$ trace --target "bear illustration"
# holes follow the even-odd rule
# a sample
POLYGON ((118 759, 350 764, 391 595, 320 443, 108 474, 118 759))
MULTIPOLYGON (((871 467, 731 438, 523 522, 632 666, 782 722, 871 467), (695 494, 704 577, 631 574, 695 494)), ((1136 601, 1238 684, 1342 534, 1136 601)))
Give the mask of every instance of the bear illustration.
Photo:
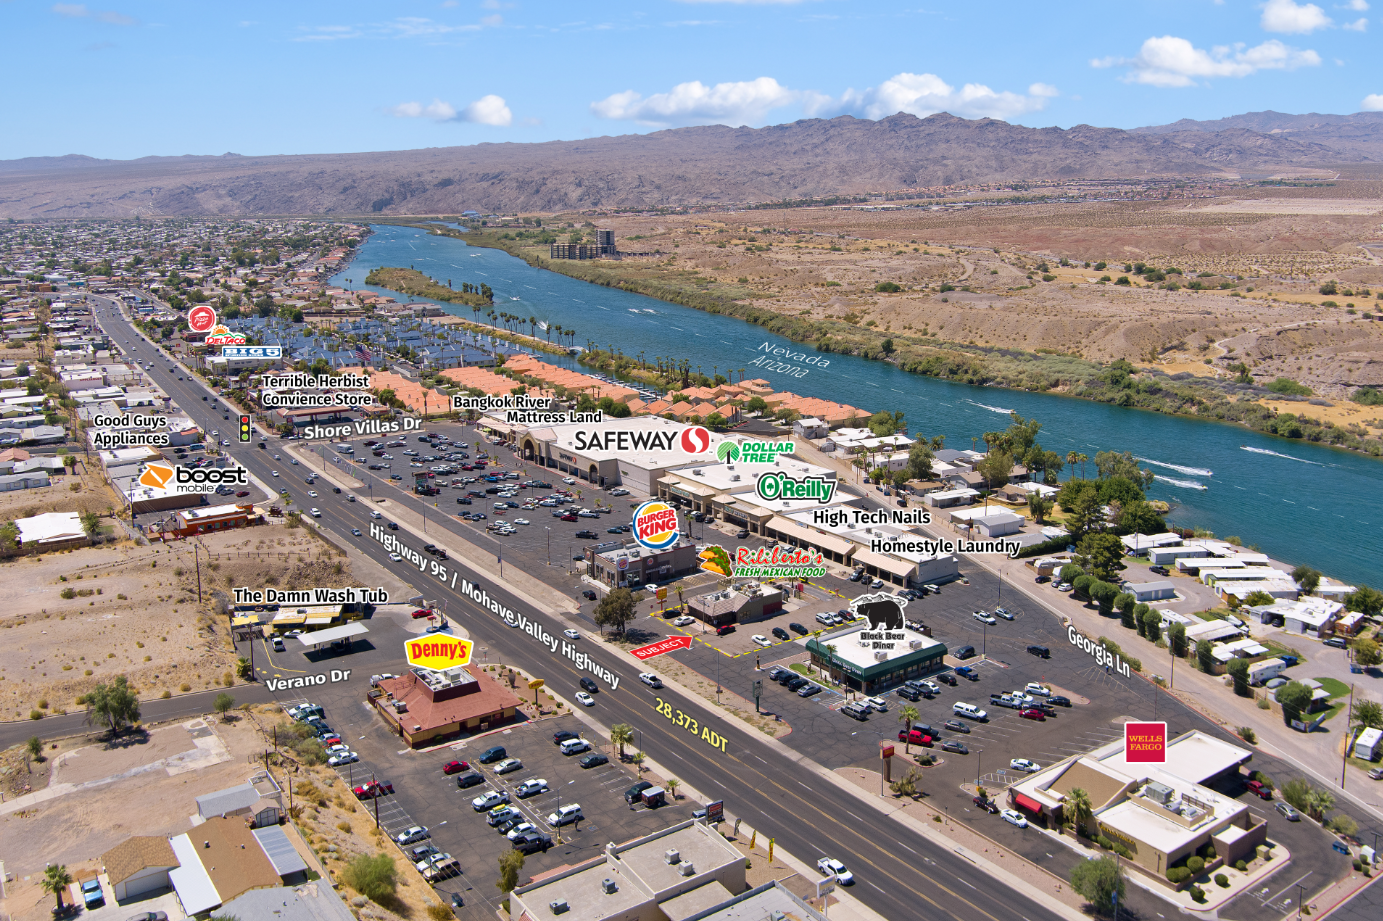
POLYGON ((852 612, 867 619, 872 630, 900 631, 905 627, 903 608, 907 600, 891 594, 877 593, 858 597, 851 602, 852 612))

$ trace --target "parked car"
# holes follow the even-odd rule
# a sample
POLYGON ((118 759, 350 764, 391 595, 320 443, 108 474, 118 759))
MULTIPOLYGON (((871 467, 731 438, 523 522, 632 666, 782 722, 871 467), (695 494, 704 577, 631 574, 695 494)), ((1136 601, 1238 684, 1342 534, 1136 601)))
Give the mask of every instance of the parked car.
POLYGON ((1028 828, 1028 823, 1025 817, 1020 813, 1012 809, 1006 809, 1001 813, 1004 820, 1013 825, 1019 828, 1028 828))
POLYGON ((899 730, 897 736, 897 740, 926 747, 930 747, 933 741, 931 736, 926 734, 917 728, 907 730, 899 730))
MULTIPOLYGON (((979 676, 975 670, 968 666, 959 666, 954 669, 954 674, 964 677, 970 680, 978 680, 979 676)), ((973 647, 967 647, 972 649, 973 652, 973 647)))
POLYGON ((506 749, 502 746, 495 746, 481 753, 478 759, 479 764, 491 764, 503 760, 507 755, 506 749))
POLYGON ((1323 645, 1330 647, 1342 649, 1347 648, 1347 637, 1336 635, 1325 640, 1323 645))
POLYGON ((997 620, 987 612, 983 611, 975 611, 972 616, 975 620, 990 625, 997 625, 997 620))
POLYGON ((790 636, 786 630, 781 627, 773 627, 770 633, 776 638, 783 641, 789 640, 790 636))
POLYGON ((1000 811, 998 805, 987 798, 976 795, 972 797, 972 803, 990 814, 996 814, 1000 811))
POLYGON ((567 740, 580 738, 578 734, 565 730, 561 730, 553 734, 553 741, 555 745, 560 745, 567 740))
POLYGON ((804 686, 800 687, 797 691, 798 696, 804 698, 814 696, 822 691, 822 686, 809 682, 804 686))
POLYGON ((946 740, 941 743, 941 748, 945 751, 963 754, 968 754, 968 747, 962 742, 954 740, 946 740))
POLYGON ((386 781, 372 781, 354 787, 353 791, 358 799, 369 799, 394 793, 393 783, 386 781))
POLYGON ((1037 682, 1031 682, 1025 685, 1024 690, 1027 693, 1038 697, 1049 698, 1051 695, 1051 689, 1037 682))
POLYGON ((1249 780, 1245 785, 1247 790, 1265 800, 1271 800, 1273 797, 1273 791, 1272 787, 1257 780, 1249 780))
POLYGON ((548 785, 545 779, 538 778, 525 781, 517 786, 514 793, 520 798, 525 798, 549 791, 548 785))
POLYGON ((456 784, 459 789, 465 789, 483 783, 484 779, 483 775, 473 771, 456 776, 456 784))
POLYGON ((755 644, 763 648, 769 647, 773 646, 772 642, 762 635, 754 635, 750 638, 755 644))
POLYGON ((954 654, 956 659, 965 660, 975 656, 976 652, 972 645, 963 645, 956 650, 954 654))
POLYGON ((550 836, 535 833, 512 839, 512 848, 528 855, 538 851, 545 851, 552 846, 553 840, 550 836))
POLYGON ((947 721, 943 724, 946 729, 952 731, 967 734, 971 732, 970 726, 966 723, 960 720, 952 719, 947 721))
POLYGON ((430 833, 425 826, 412 826, 395 837, 395 841, 400 845, 406 845, 415 843, 430 838, 430 833))
POLYGON ((584 817, 579 804, 569 804, 562 807, 557 811, 547 816, 548 824, 553 827, 559 827, 576 822, 584 817))
POLYGON ((473 811, 481 812, 490 810, 498 806, 509 802, 509 797, 507 791, 499 790, 490 790, 483 793, 472 800, 473 811))
POLYGON ((1275 809, 1288 821, 1295 822, 1300 820, 1300 813, 1290 804, 1284 801, 1280 801, 1275 804, 1275 809))
POLYGON ((520 770, 524 767, 521 760, 516 758, 506 758, 495 765, 494 771, 498 776, 520 770))
POLYGON ((1028 759, 1018 758, 1013 758, 1009 764, 1012 769, 1028 773, 1034 773, 1040 770, 1040 766, 1035 762, 1028 759))
POLYGON ((99 879, 92 879, 82 882, 80 888, 87 911, 105 904, 105 899, 99 879))
POLYGON ((444 775, 450 775, 464 772, 469 770, 469 764, 464 761, 453 760, 447 763, 444 767, 444 775))
POLYGON ((1033 708, 1026 708, 1021 710, 1019 714, 1021 718, 1037 721, 1045 721, 1045 714, 1040 710, 1033 708))
POLYGON ((581 759, 578 763, 581 768, 586 769, 608 764, 609 760, 606 755, 598 753, 592 753, 581 759))

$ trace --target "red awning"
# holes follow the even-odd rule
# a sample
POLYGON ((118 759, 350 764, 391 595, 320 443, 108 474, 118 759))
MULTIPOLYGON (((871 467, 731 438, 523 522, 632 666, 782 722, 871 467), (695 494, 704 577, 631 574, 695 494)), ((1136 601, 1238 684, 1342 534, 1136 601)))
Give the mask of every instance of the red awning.
POLYGON ((1036 801, 1024 795, 1015 793, 1013 796, 1013 803, 1020 808, 1039 814, 1044 813, 1044 807, 1036 801))

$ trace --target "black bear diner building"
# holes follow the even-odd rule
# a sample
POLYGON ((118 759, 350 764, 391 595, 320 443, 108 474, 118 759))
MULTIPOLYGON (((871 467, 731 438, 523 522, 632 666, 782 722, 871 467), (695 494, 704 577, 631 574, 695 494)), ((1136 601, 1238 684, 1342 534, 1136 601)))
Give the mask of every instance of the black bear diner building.
POLYGON ((867 623, 858 622, 833 632, 828 632, 812 637, 806 644, 814 667, 819 668, 844 685, 866 694, 876 695, 909 679, 920 678, 941 670, 947 649, 945 644, 909 628, 887 631, 889 637, 902 635, 900 640, 882 642, 861 638, 861 634, 876 634, 867 623))

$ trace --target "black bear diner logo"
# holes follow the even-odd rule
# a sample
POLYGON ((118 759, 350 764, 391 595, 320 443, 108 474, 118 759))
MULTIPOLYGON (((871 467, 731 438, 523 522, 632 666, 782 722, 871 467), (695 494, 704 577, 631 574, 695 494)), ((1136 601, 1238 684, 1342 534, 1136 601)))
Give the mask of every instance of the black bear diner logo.
POLYGON ((875 593, 858 596, 850 602, 850 609, 853 614, 866 620, 869 626, 858 635, 861 644, 880 650, 892 650, 896 644, 906 640, 903 608, 907 603, 907 598, 885 593, 875 593))

